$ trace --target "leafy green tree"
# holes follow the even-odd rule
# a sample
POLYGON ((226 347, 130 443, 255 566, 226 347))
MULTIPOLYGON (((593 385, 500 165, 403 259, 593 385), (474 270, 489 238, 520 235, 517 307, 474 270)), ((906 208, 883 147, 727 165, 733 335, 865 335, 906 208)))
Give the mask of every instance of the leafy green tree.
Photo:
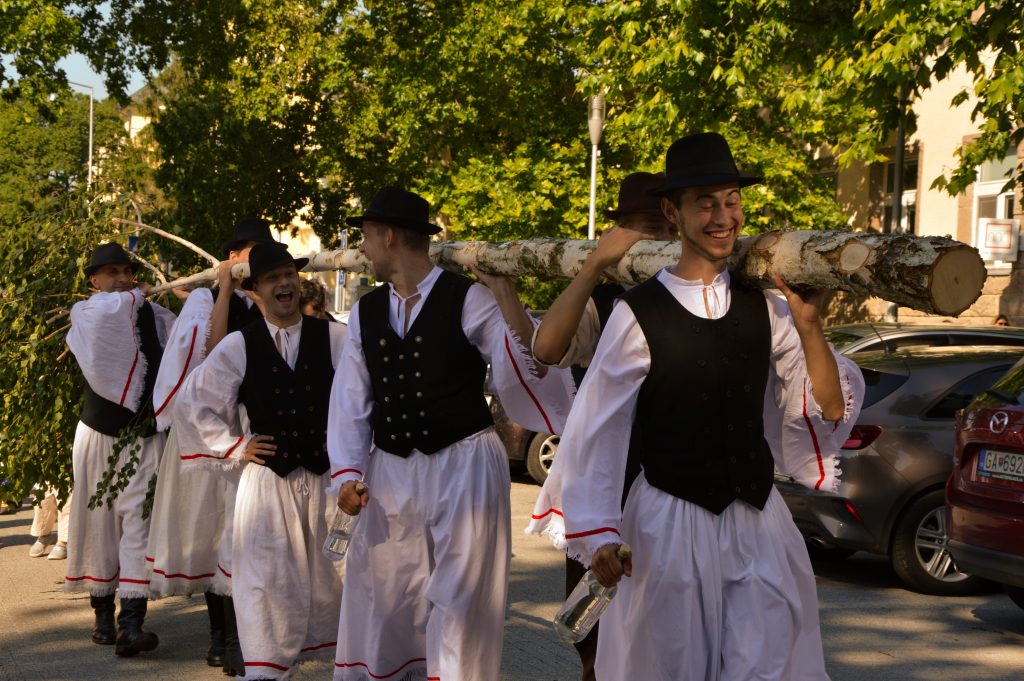
MULTIPOLYGON (((56 114, 50 119, 33 104, 24 100, 9 102, 0 100, 0 225, 9 226, 20 222, 73 190, 86 184, 88 159, 89 100, 87 96, 67 92, 50 112, 56 114)), ((127 142, 116 104, 111 99, 94 104, 94 166, 102 165, 105 158, 116 156, 127 142)))

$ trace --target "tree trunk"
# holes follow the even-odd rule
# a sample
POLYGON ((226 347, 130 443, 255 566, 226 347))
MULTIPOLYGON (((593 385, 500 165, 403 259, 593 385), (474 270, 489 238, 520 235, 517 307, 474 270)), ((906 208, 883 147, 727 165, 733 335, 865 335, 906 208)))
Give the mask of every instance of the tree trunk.
MULTIPOLYGON (((838 290, 877 297, 928 313, 956 316, 968 308, 980 295, 987 271, 976 249, 948 238, 838 231, 801 230, 788 232, 770 232, 740 239, 728 267, 745 283, 762 288, 774 288, 771 273, 776 273, 793 288, 838 290)), ((558 239, 533 239, 500 243, 482 242, 448 242, 431 244, 431 260, 445 269, 460 271, 472 263, 487 272, 515 277, 532 276, 542 279, 574 278, 597 243, 593 241, 558 239)), ((640 241, 614 266, 604 271, 607 280, 628 284, 640 283, 680 258, 680 242, 640 241)), ((356 249, 311 254, 306 271, 340 270, 370 272, 369 263, 356 249)), ((216 279, 215 268, 171 284, 192 284, 216 279)), ((236 277, 249 274, 246 264, 234 266, 236 277)))

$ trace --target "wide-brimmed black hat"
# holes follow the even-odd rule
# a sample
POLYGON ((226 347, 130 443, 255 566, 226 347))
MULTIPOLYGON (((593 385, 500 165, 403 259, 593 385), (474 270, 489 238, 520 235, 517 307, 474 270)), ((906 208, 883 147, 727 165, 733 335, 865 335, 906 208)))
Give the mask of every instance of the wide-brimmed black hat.
POLYGON ((252 290, 256 278, 279 267, 293 263, 297 270, 301 270, 308 262, 308 258, 292 258, 286 246, 277 242, 271 241, 269 242, 259 242, 253 246, 249 253, 248 261, 250 272, 249 276, 243 279, 240 286, 245 290, 252 290))
POLYGON ((414 193, 395 187, 385 187, 374 196, 363 215, 347 218, 347 224, 361 228, 364 221, 380 222, 389 226, 407 229, 423 234, 432 235, 440 232, 441 228, 429 222, 429 205, 426 200, 414 193))
POLYGON ((270 223, 262 218, 248 217, 241 220, 234 225, 232 237, 222 248, 223 256, 226 260, 231 251, 239 251, 249 243, 254 242, 258 243, 274 241, 271 234, 270 223))
POLYGON ((97 246, 92 252, 89 265, 84 270, 85 275, 88 277, 93 275, 97 270, 106 265, 121 264, 126 264, 131 266, 133 272, 137 271, 139 264, 131 259, 129 255, 120 244, 114 243, 107 243, 97 246))
POLYGON ((661 173, 635 172, 625 177, 620 185, 618 197, 618 208, 605 210, 604 215, 611 219, 617 219, 628 214, 648 214, 662 216, 660 198, 652 193, 663 185, 665 181, 665 175, 661 173))
POLYGON ((742 187, 760 183, 764 178, 742 174, 736 165, 727 141, 719 133, 705 132, 690 135, 679 139, 670 146, 666 155, 665 182, 653 192, 661 197, 681 188, 714 186, 735 183, 742 187))

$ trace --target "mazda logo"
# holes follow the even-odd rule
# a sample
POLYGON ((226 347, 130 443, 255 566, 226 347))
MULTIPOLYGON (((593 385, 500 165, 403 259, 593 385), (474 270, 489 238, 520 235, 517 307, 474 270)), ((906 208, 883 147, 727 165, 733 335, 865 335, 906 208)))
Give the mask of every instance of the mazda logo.
POLYGON ((1007 413, 1000 411, 993 414, 990 420, 989 426, 992 433, 997 434, 1002 433, 1007 426, 1009 418, 1007 413))

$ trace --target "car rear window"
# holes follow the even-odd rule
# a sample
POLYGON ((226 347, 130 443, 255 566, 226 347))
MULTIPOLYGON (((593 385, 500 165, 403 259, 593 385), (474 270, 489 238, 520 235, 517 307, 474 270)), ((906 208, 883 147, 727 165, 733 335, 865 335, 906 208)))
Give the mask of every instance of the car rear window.
POLYGON ((1008 364, 990 368, 972 375, 960 382, 940 398, 926 413, 924 417, 928 419, 953 419, 957 411, 966 407, 976 395, 990 388, 1009 369, 1008 364))
POLYGON ((1024 395, 1024 357, 1011 368, 1009 372, 994 384, 992 388, 1001 392, 1017 397, 1019 402, 1024 395))
POLYGON ((841 352, 843 348, 856 341, 860 340, 863 336, 833 329, 825 329, 824 332, 826 338, 834 347, 836 351, 841 352))
POLYGON ((868 408, 888 396, 908 380, 908 375, 889 373, 867 368, 860 367, 866 383, 864 402, 862 408, 868 408))

